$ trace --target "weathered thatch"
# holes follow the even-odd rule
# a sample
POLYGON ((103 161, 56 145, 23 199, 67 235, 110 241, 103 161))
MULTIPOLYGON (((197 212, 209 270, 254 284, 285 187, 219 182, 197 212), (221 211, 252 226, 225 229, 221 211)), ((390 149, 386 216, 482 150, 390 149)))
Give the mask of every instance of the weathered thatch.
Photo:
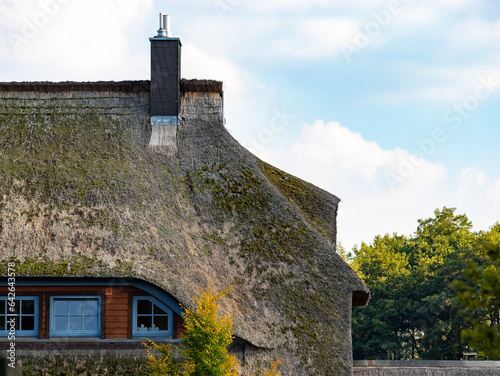
MULTIPOLYGON (((146 92, 150 92, 150 81, 121 81, 117 82, 113 81, 85 82, 73 82, 69 81, 65 82, 0 82, 0 92, 26 92, 28 91, 42 93, 73 92, 78 91, 101 92, 124 92, 129 93, 146 92)), ((180 79, 180 89, 181 93, 190 92, 209 92, 222 94, 223 90, 223 85, 222 81, 191 79, 180 79)))
POLYGON ((76 82, 68 81, 66 82, 4 82, 0 83, 0 91, 5 92, 25 92, 29 91, 41 93, 47 93, 70 92, 78 91, 101 92, 125 92, 129 93, 144 92, 149 92, 150 88, 150 81, 122 81, 118 82, 110 81, 88 82, 76 82))
POLYGON ((223 84, 221 81, 209 80, 187 79, 181 79, 180 84, 180 89, 181 93, 192 92, 196 92, 217 93, 222 94, 223 90, 223 84))
MULTIPOLYGON (((15 260, 17 276, 116 277, 132 277, 146 280, 166 290, 185 305, 190 305, 192 297, 209 283, 218 290, 234 286, 221 303, 223 309, 232 312, 237 336, 253 346, 245 346, 243 375, 254 373, 264 360, 282 359, 282 375, 350 375, 351 365, 350 313, 353 291, 359 303, 366 303, 370 292, 335 251, 337 197, 261 161, 238 144, 226 130, 219 115, 196 116, 196 107, 185 112, 177 133, 178 153, 174 156, 148 149, 149 118, 125 115, 105 114, 95 98, 24 98, 22 93, 9 93, 0 103, 0 264, 5 268, 8 260, 15 260)), ((204 111, 216 95, 191 93, 182 97, 181 112, 200 95, 204 111)), ((122 108, 120 99, 113 96, 109 103, 122 108)), ((143 106, 144 95, 140 93, 138 102, 143 106)))

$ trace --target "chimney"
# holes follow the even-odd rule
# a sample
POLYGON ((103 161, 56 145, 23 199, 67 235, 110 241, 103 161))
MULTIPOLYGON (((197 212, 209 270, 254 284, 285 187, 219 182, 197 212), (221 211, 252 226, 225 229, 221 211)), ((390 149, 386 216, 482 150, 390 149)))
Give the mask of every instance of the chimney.
POLYGON ((160 14, 159 20, 160 26, 155 37, 150 38, 151 46, 151 75, 150 108, 152 131, 150 146, 169 146, 169 144, 175 143, 176 126, 180 124, 180 86, 181 64, 181 43, 179 38, 173 38, 170 29, 170 16, 160 14), (170 127, 175 127, 175 129, 170 129, 170 127))

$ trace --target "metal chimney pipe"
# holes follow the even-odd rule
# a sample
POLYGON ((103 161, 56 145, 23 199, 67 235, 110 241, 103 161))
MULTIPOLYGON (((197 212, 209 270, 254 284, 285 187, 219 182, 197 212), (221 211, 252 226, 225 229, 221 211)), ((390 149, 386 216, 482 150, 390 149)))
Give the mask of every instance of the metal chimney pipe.
POLYGON ((164 28, 163 27, 163 20, 162 13, 159 13, 159 28, 157 31, 158 34, 157 34, 156 38, 163 38, 167 37, 167 34, 164 28))
POLYGON ((172 37, 171 27, 170 16, 171 15, 163 15, 163 24, 164 28, 166 31, 167 37, 172 37))

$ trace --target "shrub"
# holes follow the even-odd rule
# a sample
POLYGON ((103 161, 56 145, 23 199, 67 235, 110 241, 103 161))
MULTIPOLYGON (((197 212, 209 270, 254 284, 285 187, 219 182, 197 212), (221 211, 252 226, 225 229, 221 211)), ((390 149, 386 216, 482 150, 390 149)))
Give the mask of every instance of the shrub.
MULTIPOLYGON (((148 348, 149 370, 149 376, 238 376, 238 363, 234 355, 228 354, 227 349, 234 339, 233 320, 229 314, 220 315, 218 301, 231 289, 229 288, 217 294, 209 287, 200 293, 193 299, 194 309, 183 307, 184 311, 183 317, 186 330, 186 335, 179 350, 185 357, 184 361, 177 362, 173 359, 171 344, 157 344, 151 341, 143 344, 148 348), (154 349, 161 355, 157 359, 153 354, 154 349)), ((271 368, 266 371, 259 370, 258 376, 280 376, 276 370, 280 363, 276 361, 271 364, 271 368)))
POLYGON ((235 376, 238 374, 237 367, 238 363, 235 356, 228 354, 227 348, 233 341, 234 333, 232 326, 233 322, 231 316, 226 314, 219 315, 219 307, 218 300, 224 296, 231 289, 229 288, 216 295, 209 286, 206 290, 201 292, 194 300, 195 308, 191 309, 184 307, 185 311, 184 316, 187 337, 185 338, 184 343, 188 346, 182 352, 194 365, 193 376, 235 376))
POLYGON ((177 362, 173 359, 172 352, 172 346, 170 343, 166 344, 158 344, 148 339, 149 343, 143 343, 147 347, 148 357, 148 376, 188 376, 192 375, 193 369, 193 365, 189 360, 182 362, 177 362), (155 357, 152 350, 156 350, 160 355, 159 357, 155 357))

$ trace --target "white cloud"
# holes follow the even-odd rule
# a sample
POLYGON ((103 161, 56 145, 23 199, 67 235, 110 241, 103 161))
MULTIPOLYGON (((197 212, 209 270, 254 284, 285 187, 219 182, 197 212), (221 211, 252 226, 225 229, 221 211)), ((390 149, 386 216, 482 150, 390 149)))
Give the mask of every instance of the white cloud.
POLYGON ((146 78, 148 74, 149 60, 147 55, 138 53, 130 43, 134 33, 141 29, 153 6, 153 0, 137 2, 125 2, 117 0, 102 1, 96 0, 77 0, 67 1, 57 0, 31 1, 10 3, 8 12, 2 16, 14 21, 7 23, 2 22, 1 31, 4 36, 0 44, 3 52, 2 60, 12 63, 18 62, 25 63, 36 59, 37 70, 29 72, 16 72, 24 76, 14 78, 25 80, 40 78, 58 80, 64 79, 73 80, 98 80, 146 78))
POLYGON ((264 148, 259 152, 259 156, 280 168, 317 185, 340 197, 341 201, 338 219, 338 238, 345 246, 350 247, 363 241, 371 242, 375 235, 396 232, 409 235, 416 230, 417 219, 432 217, 434 209, 445 206, 458 208, 458 212, 464 212, 481 228, 486 229, 497 220, 500 209, 500 180, 490 183, 484 172, 473 170, 465 170, 462 174, 458 185, 451 184, 444 165, 421 158, 403 149, 384 150, 377 143, 365 140, 360 133, 353 132, 337 123, 319 120, 303 126, 300 140, 287 149, 275 150, 264 148), (391 177, 397 180, 391 183, 391 177))
MULTIPOLYGON (((379 9, 387 6, 392 0, 352 0, 348 2, 325 0, 255 0, 248 4, 249 8, 260 11, 265 12, 289 10, 297 11, 318 10, 328 11, 332 13, 357 13, 374 9, 379 9)), ((243 3, 243 0, 239 0, 235 1, 243 3)))
POLYGON ((353 19, 337 17, 335 18, 309 18, 292 25, 293 38, 288 35, 275 41, 275 46, 276 50, 285 55, 289 55, 304 58, 319 57, 336 55, 341 53, 341 47, 343 43, 353 43, 359 26, 353 19))
POLYGON ((306 10, 311 8, 328 6, 329 2, 328 0, 253 0, 249 6, 254 9, 265 12, 284 10, 306 10))
POLYGON ((405 29, 406 27, 410 33, 415 33, 415 30, 419 32, 423 29, 427 28, 436 22, 440 19, 441 13, 437 11, 435 5, 427 4, 418 2, 420 3, 408 4, 404 4, 402 7, 402 11, 396 21, 400 24, 405 25, 405 29))
POLYGON ((450 39, 458 49, 464 50, 470 53, 477 53, 479 50, 484 49, 489 50, 490 53, 500 51, 498 44, 498 40, 500 37, 500 21, 491 21, 474 17, 475 18, 470 18, 459 24, 455 24, 453 29, 450 32, 450 39))
POLYGON ((433 0, 433 2, 436 2, 444 8, 448 10, 457 11, 469 10, 476 9, 480 8, 483 4, 485 0, 433 0))
POLYGON ((261 83, 249 73, 239 68, 232 62, 220 56, 214 56, 209 52, 189 42, 183 42, 183 59, 182 75, 186 78, 211 79, 223 81, 224 89, 224 103, 228 129, 232 132, 234 137, 244 141, 250 134, 256 134, 261 126, 267 123, 267 115, 274 100, 274 90, 261 83), (248 111, 253 108, 260 111, 248 111))
POLYGON ((458 177, 455 200, 456 205, 461 208, 473 222, 476 228, 485 230, 495 222, 500 220, 500 179, 493 181, 482 171, 476 167, 468 167, 463 169, 458 177))
MULTIPOLYGON (((495 182, 488 187, 487 195, 490 200, 497 206, 500 206, 500 179, 497 179, 495 182)), ((497 219, 500 221, 500 218, 497 219)))
POLYGON ((188 42, 184 42, 182 47, 183 59, 183 64, 182 68, 183 77, 189 78, 208 79, 222 80, 229 90, 238 94, 243 90, 244 84, 244 79, 239 69, 231 62, 219 56, 214 56, 208 52, 203 50, 192 43, 188 42))

